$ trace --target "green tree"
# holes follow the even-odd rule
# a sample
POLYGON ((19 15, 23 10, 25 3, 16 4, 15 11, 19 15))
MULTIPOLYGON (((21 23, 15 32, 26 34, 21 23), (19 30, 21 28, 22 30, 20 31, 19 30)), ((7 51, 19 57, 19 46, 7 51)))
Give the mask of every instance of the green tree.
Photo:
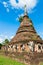
POLYGON ((2 46, 2 45, 0 42, 0 50, 2 46))
POLYGON ((20 24, 21 23, 23 19, 23 16, 20 16, 19 19, 20 24))
POLYGON ((7 40, 6 38, 3 42, 3 44, 8 44, 9 42, 8 38, 7 40))

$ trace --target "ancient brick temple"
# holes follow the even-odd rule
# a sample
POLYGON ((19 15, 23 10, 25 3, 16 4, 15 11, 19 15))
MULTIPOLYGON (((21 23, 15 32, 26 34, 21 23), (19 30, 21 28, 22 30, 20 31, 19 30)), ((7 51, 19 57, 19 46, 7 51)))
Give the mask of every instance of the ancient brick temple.
POLYGON ((10 41, 10 43, 8 47, 8 51, 12 51, 12 49, 15 53, 16 51, 19 52, 25 52, 23 51, 30 52, 43 52, 43 42, 39 35, 38 36, 33 26, 33 24, 31 20, 29 19, 28 15, 24 15, 23 18, 23 19, 17 32, 15 36, 16 37, 12 37, 14 38, 10 41))
MULTIPOLYGON (((16 35, 11 40, 9 44, 5 46, 5 48, 4 48, 7 52, 11 52, 13 54, 14 53, 14 55, 16 55, 17 58, 17 55, 20 56, 19 58, 22 56, 24 57, 25 56, 25 60, 28 59, 26 62, 31 62, 32 61, 32 62, 36 62, 37 63, 37 61, 40 61, 40 60, 43 61, 43 41, 40 36, 37 33, 35 30, 31 19, 28 17, 27 11, 25 7, 25 12, 24 12, 24 15, 19 28, 18 28, 16 35), (24 54, 24 56, 23 56, 23 52, 25 53, 26 52, 26 54, 24 54), (31 55, 30 53, 32 53, 31 55), (19 54, 16 53, 19 53, 19 54), (19 55, 20 54, 20 55, 19 55), (22 55, 21 54, 22 54, 22 55)), ((10 54, 11 55, 11 54, 10 54)))
POLYGON ((32 20, 28 17, 27 11, 25 7, 25 12, 23 18, 23 20, 22 20, 19 28, 15 36, 13 37, 8 46, 8 49, 7 50, 11 52, 13 51, 14 52, 43 52, 43 41, 39 35, 38 35, 33 26, 32 20))

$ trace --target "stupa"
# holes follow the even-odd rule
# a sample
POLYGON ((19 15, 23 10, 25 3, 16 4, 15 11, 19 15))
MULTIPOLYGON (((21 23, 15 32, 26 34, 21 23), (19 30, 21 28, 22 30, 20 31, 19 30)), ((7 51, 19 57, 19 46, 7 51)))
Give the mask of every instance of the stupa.
POLYGON ((17 52, 15 51, 20 52, 25 52, 23 51, 28 52, 43 52, 43 41, 40 36, 39 36, 34 28, 32 21, 28 16, 27 9, 25 5, 25 10, 24 14, 23 19, 21 22, 20 27, 19 26, 18 30, 16 34, 11 40, 8 46, 8 51, 12 51, 13 48, 13 52, 17 52))
POLYGON ((9 52, 12 53, 9 55, 14 54, 14 58, 15 56, 18 57, 19 56, 19 58, 23 57, 22 59, 24 59, 24 61, 23 62, 25 61, 25 62, 29 63, 30 62, 34 63, 34 62, 37 63, 38 61, 40 61, 40 60, 43 61, 43 41, 41 38, 37 33, 33 25, 32 20, 28 17, 27 9, 25 5, 25 11, 24 11, 24 15, 19 28, 18 28, 16 35, 11 39, 10 43, 8 45, 5 46, 5 48, 4 48, 6 52, 9 52), (24 56, 23 53, 24 53, 24 56), (24 59, 25 56, 25 59, 24 59), (17 53, 15 54, 15 53, 17 53), (18 54, 18 53, 20 53, 18 54), (25 53, 27 53, 25 54, 25 53), (19 55, 19 54, 21 54, 19 55), (21 55, 22 54, 22 55, 21 55))

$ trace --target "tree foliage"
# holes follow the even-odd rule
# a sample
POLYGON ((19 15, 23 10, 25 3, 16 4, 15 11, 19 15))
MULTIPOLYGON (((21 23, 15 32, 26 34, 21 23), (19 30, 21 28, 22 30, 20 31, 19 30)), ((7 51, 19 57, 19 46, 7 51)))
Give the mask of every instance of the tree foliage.
POLYGON ((6 38, 3 42, 3 44, 8 44, 9 42, 8 38, 7 40, 6 38))
POLYGON ((2 46, 2 45, 0 42, 0 50, 2 46))
POLYGON ((21 23, 23 19, 23 16, 20 16, 19 19, 20 24, 21 23))

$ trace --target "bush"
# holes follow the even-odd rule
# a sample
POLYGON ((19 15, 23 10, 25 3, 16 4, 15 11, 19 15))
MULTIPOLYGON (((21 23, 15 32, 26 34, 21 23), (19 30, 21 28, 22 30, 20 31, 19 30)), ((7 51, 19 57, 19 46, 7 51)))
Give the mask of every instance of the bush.
POLYGON ((23 19, 23 16, 20 16, 19 21, 21 23, 23 19))
POLYGON ((0 50, 2 46, 2 45, 0 42, 0 50))

